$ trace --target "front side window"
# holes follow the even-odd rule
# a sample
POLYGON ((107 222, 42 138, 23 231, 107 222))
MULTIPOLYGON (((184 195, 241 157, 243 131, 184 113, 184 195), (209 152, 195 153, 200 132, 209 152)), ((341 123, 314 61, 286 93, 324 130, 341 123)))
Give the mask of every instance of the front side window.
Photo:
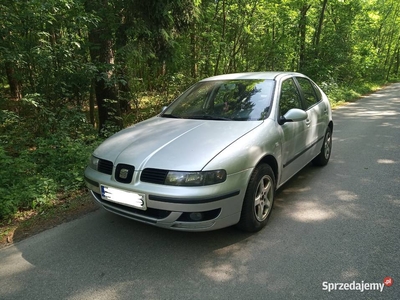
POLYGON ((302 109, 301 101, 299 93, 297 88, 293 80, 294 79, 288 79, 282 82, 279 104, 280 116, 282 116, 286 114, 289 110, 293 108, 297 108, 302 109))
POLYGON ((205 81, 196 84, 183 94, 164 111, 161 117, 170 117, 194 119, 236 120, 239 121, 262 120, 266 118, 269 112, 274 88, 275 84, 275 80, 269 80, 259 79, 255 80, 251 79, 239 79, 235 80, 205 81))

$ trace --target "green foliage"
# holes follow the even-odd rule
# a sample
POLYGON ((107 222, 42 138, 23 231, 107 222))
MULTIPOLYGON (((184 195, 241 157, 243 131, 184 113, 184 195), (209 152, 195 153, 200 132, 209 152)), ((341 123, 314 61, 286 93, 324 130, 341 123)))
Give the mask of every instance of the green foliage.
POLYGON ((67 101, 74 101, 78 103, 83 100, 84 92, 88 92, 92 69, 91 64, 87 61, 85 28, 90 24, 94 24, 97 20, 93 15, 85 13, 81 1, 71 0, 56 0, 44 1, 40 0, 26 1, 10 1, 0 0, 0 16, 3 24, 0 28, 2 39, 0 39, 0 59, 10 66, 7 70, 8 80, 13 80, 20 85, 23 95, 40 93, 42 97, 53 101, 52 105, 59 106, 60 100, 67 101))
POLYGON ((0 180, 2 184, 0 188, 0 219, 8 217, 20 209, 43 209, 54 201, 59 193, 66 193, 84 188, 83 169, 92 150, 99 142, 93 128, 88 124, 84 113, 74 108, 62 108, 55 112, 47 109, 45 100, 38 95, 25 98, 21 105, 20 115, 3 109, 1 116, 0 135, 0 180))
POLYGON ((349 85, 340 85, 340 86, 336 84, 332 82, 322 82, 320 86, 324 89, 333 107, 341 104, 345 102, 351 102, 356 100, 363 95, 376 91, 383 83, 379 84, 378 83, 360 82, 356 82, 349 85))

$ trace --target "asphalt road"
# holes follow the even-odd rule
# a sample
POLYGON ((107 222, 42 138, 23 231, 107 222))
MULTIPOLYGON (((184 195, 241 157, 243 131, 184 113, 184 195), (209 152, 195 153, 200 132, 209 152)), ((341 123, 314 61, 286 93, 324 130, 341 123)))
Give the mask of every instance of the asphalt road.
POLYGON ((400 299, 400 215, 400 84, 394 84, 376 93, 334 111, 333 153, 329 164, 322 168, 309 165, 279 191, 269 225, 259 233, 251 235, 230 228, 208 233, 186 233, 163 230, 122 218, 100 210, 32 237, 0 251, 0 299, 206 299, 400 299), (370 283, 382 283, 387 276, 392 277, 393 285, 380 291, 338 290, 326 291, 337 283, 336 288, 373 287, 370 283))

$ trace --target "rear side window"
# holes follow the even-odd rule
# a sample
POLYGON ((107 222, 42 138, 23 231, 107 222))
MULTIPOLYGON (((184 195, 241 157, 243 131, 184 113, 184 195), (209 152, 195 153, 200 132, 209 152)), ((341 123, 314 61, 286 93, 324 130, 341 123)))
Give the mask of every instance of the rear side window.
POLYGON ((298 77, 296 77, 302 91, 304 97, 306 108, 308 109, 317 103, 321 100, 321 94, 311 81, 306 78, 298 77))

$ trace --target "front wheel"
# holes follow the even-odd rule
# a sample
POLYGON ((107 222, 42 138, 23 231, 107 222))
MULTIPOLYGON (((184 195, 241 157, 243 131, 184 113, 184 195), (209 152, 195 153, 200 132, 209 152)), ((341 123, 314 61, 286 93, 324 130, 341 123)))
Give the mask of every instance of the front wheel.
POLYGON ((321 150, 319 154, 313 161, 314 164, 319 166, 323 166, 327 165, 331 155, 332 143, 332 132, 329 126, 326 131, 323 144, 321 150))
POLYGON ((244 199, 240 220, 237 226, 240 229, 250 232, 255 232, 261 230, 266 225, 272 210, 274 199, 276 186, 274 173, 268 164, 261 164, 255 168, 251 176, 244 199))

